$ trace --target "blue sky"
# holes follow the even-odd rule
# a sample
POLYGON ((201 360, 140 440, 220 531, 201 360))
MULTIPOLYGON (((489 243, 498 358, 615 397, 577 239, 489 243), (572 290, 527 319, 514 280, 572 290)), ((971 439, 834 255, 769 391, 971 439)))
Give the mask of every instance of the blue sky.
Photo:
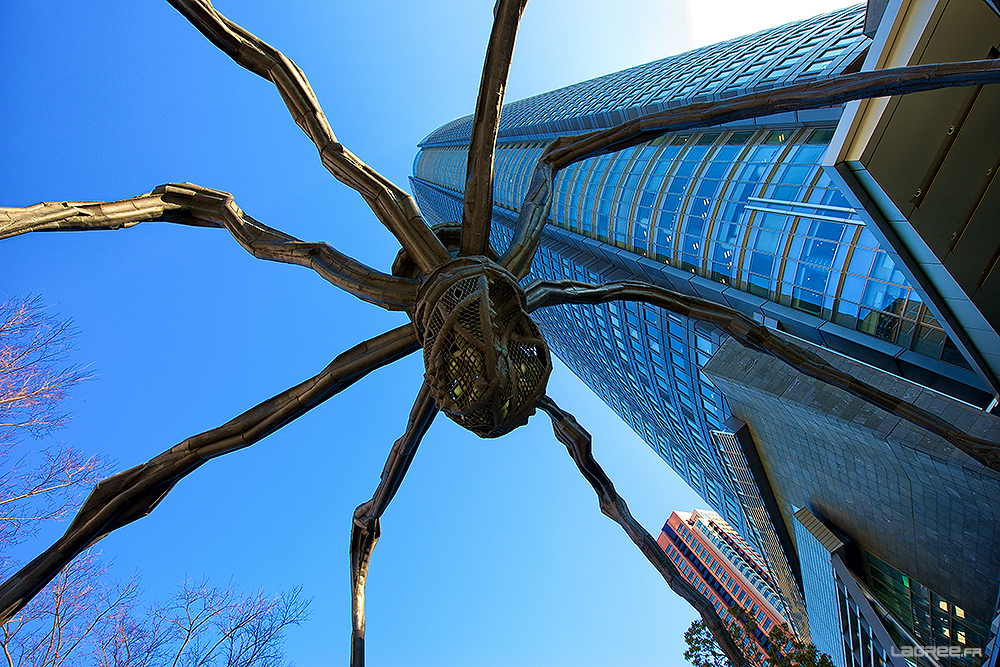
MULTIPOLYGON (((442 417, 437 418, 384 521, 368 584, 368 657, 371 665, 681 665, 682 633, 695 615, 665 584, 618 527, 600 514, 594 493, 552 435, 548 419, 537 415, 528 426, 500 440, 481 441, 442 417)), ((231 192, 249 215, 305 240, 322 240, 386 272, 398 247, 358 196, 324 171, 311 144, 293 123, 272 86, 229 61, 164 2, 37 1, 0 7, 0 204, 17 207, 50 200, 112 200, 137 195, 165 182, 186 181, 231 192)), ((31 235, 0 242, 0 286, 5 295, 37 294, 81 329, 74 361, 92 366, 98 378, 80 387, 70 407, 76 418, 55 438, 131 467, 318 372, 340 351, 406 321, 342 293, 306 269, 254 260, 223 231, 148 223, 125 231, 31 235)), ((288 634, 288 655, 302 665, 346 664, 350 637, 348 546, 352 510, 372 494, 392 442, 400 435, 423 373, 419 354, 381 370, 256 446, 211 462, 180 483, 154 513, 106 538, 100 546, 121 577, 138 570, 150 595, 165 595, 185 575, 273 590, 299 585, 313 598, 312 621, 288 634)), ((306 72, 340 141, 381 173, 406 188, 417 141, 441 124, 472 111, 492 15, 491 1, 454 0, 431 3, 216 2, 220 11, 284 52, 306 72)), ((692 7, 653 2, 563 2, 533 0, 524 14, 508 90, 508 102, 730 36, 816 13, 800 5, 797 15, 761 4, 754 16, 713 31, 711 17, 729 11, 707 2, 692 7)), ((638 518, 655 536, 671 511, 704 505, 667 466, 559 363, 548 392, 595 436, 595 453, 638 518)))

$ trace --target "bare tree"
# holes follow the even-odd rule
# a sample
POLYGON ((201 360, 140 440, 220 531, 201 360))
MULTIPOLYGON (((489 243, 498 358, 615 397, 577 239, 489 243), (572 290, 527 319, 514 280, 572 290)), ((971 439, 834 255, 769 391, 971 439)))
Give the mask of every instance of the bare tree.
POLYGON ((8 666, 39 667, 55 667, 66 664, 79 664, 78 659, 91 651, 91 644, 113 627, 115 620, 128 613, 136 603, 138 585, 135 577, 123 585, 112 582, 104 576, 108 564, 101 562, 99 555, 91 551, 67 567, 29 604, 0 630, 4 658, 8 666))
MULTIPOLYGON (((162 605, 142 605, 138 577, 119 583, 106 576, 108 564, 92 549, 62 569, 54 579, 0 629, 0 648, 7 667, 53 667, 88 664, 100 667, 135 667, 170 664, 180 666, 272 667, 284 663, 283 630, 306 619, 308 603, 298 589, 269 598, 262 593, 244 594, 232 584, 223 588, 185 581, 176 595, 162 605)), ((92 376, 85 368, 64 365, 74 331, 71 322, 47 314, 38 298, 10 299, 0 307, 0 573, 6 575, 15 567, 12 548, 29 538, 47 521, 62 519, 80 509, 81 493, 109 474, 110 464, 98 456, 87 456, 64 445, 24 454, 17 445, 26 435, 41 437, 64 425, 68 417, 59 407, 75 384, 92 376)))
POLYGON ((69 415, 59 411, 59 405, 74 385, 91 377, 89 370, 75 366, 61 366, 71 346, 74 329, 70 320, 62 320, 46 312, 38 296, 20 299, 11 299, 0 305, 0 444, 9 444, 25 433, 35 436, 42 436, 63 425, 69 415))
MULTIPOLYGON (((284 664, 283 641, 285 627, 298 624, 307 619, 309 601, 302 599, 300 588, 269 598, 260 591, 245 596, 232 584, 224 588, 212 587, 203 582, 184 581, 176 595, 166 604, 152 609, 148 616, 155 630, 146 644, 160 653, 155 664, 188 665, 224 665, 228 667, 269 667, 284 664)), ((113 667, 130 663, 99 663, 113 667)), ((127 647, 124 633, 120 646, 127 647)))
POLYGON ((114 582, 104 575, 107 566, 91 551, 65 568, 31 603, 0 629, 0 646, 7 667, 54 667, 85 664, 97 667, 148 667, 166 665, 176 666, 275 667, 286 663, 283 648, 285 628, 307 620, 309 600, 303 600, 298 589, 269 598, 261 591, 245 594, 232 584, 222 588, 189 581, 182 582, 176 594, 163 604, 142 604, 137 576, 123 584, 114 582))
POLYGON ((38 296, 9 300, 0 305, 0 571, 6 572, 9 564, 7 555, 12 547, 35 534, 38 527, 47 520, 63 518, 78 508, 81 493, 106 475, 110 466, 98 456, 88 456, 65 446, 50 447, 34 453, 26 453, 15 446, 26 436, 42 437, 65 424, 69 415, 60 409, 60 404, 76 384, 91 377, 90 370, 64 363, 75 333, 71 320, 63 320, 47 312, 38 296))

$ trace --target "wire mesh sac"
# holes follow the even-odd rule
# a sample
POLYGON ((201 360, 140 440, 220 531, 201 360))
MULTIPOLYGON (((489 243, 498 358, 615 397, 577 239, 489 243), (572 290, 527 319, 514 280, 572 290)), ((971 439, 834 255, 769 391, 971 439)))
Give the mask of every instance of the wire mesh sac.
POLYGON ((485 438, 498 437, 525 423, 534 412, 536 402, 544 393, 551 366, 549 353, 541 333, 526 312, 524 295, 511 274, 482 258, 463 258, 454 262, 432 278, 414 318, 423 336, 426 377, 437 406, 458 424, 485 438))

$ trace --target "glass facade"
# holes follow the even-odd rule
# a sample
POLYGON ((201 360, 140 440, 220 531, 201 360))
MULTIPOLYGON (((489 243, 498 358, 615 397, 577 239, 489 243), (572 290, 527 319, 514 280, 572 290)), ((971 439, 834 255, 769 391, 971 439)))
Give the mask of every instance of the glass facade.
MULTIPOLYGON (((838 108, 766 118, 665 135, 644 144, 572 164, 555 176, 551 215, 526 283, 538 279, 567 279, 596 283, 637 277, 670 286, 681 283, 691 292, 731 307, 818 344, 843 343, 868 364, 867 350, 878 350, 881 369, 898 374, 910 363, 920 383, 943 377, 962 391, 979 383, 954 344, 821 167, 842 109, 838 108)), ((499 253, 508 247, 534 164, 553 137, 608 127, 655 111, 833 75, 857 67, 869 44, 861 32, 865 9, 861 5, 657 61, 504 106, 497 147, 492 242, 499 253)), ((710 438, 731 416, 724 397, 701 370, 726 339, 721 330, 643 304, 625 303, 548 307, 533 313, 555 354, 572 369, 738 532, 756 543, 760 533, 747 518, 738 483, 710 438)), ((410 184, 428 223, 460 221, 471 116, 444 125, 422 141, 410 184)))
MULTIPOLYGON (((557 226, 662 262, 916 352, 967 368, 967 363, 925 305, 819 165, 832 136, 832 128, 791 128, 750 131, 713 131, 668 135, 650 143, 576 163, 557 174, 550 221, 557 226)), ((499 144, 496 162, 496 203, 500 207, 516 212, 523 198, 532 168, 546 141, 499 144)), ((466 163, 465 147, 424 147, 415 164, 415 177, 459 193, 464 183, 466 163)))
POLYGON ((833 552, 841 549, 843 545, 824 527, 817 527, 818 522, 811 513, 806 514, 812 521, 806 520, 810 527, 804 524, 802 514, 796 513, 793 523, 812 642, 820 652, 827 654, 835 667, 846 667, 841 619, 838 613, 838 590, 835 570, 831 559, 833 552), (810 528, 820 534, 815 536, 810 528))
POLYGON ((837 598, 837 607, 840 617, 843 654, 847 658, 847 667, 885 667, 889 665, 917 665, 912 659, 904 661, 892 643, 880 641, 878 630, 879 626, 870 624, 864 613, 867 609, 862 609, 841 577, 835 574, 837 598))
MULTIPOLYGON (((863 55, 870 43, 862 34, 865 8, 863 4, 676 55, 505 105, 499 129, 499 139, 550 137, 612 126, 639 116, 697 101, 728 98, 751 90, 769 88, 826 77, 842 72, 863 55)), ((429 136, 422 145, 468 144, 473 117, 467 116, 444 125, 429 136)))
MULTIPOLYGON (((808 618, 805 604, 774 526, 765 508, 758 481, 753 476, 736 432, 712 430, 711 435, 726 470, 728 478, 734 481, 740 498, 740 502, 757 542, 772 574, 777 582, 776 590, 781 598, 783 612, 802 641, 811 642, 811 628, 808 618)), ((736 431, 744 430, 736 427, 735 420, 728 425, 736 431)))
MULTIPOLYGON (((872 594, 904 628, 925 646, 956 646, 965 649, 983 649, 986 645, 990 634, 988 625, 970 614, 964 609, 874 556, 865 553, 865 565, 872 594)), ((981 656, 964 655, 937 658, 944 667, 976 667, 981 661, 981 656)))

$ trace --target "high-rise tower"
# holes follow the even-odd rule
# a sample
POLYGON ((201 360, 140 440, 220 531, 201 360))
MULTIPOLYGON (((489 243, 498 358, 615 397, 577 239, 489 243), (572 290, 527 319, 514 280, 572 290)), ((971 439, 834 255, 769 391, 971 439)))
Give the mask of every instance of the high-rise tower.
POLYGON ((771 574, 758 553, 743 540, 717 513, 705 510, 696 510, 692 512, 673 512, 665 524, 657 541, 685 578, 697 588, 698 592, 711 602, 725 622, 734 623, 731 613, 736 608, 742 610, 746 619, 752 619, 755 630, 744 635, 743 646, 754 665, 764 665, 766 659, 775 649, 767 639, 771 629, 788 623, 781 598, 771 574))
MULTIPOLYGON (((986 412, 996 395, 967 344, 950 336, 928 294, 877 240, 885 235, 867 227, 868 212, 853 205, 821 165, 844 111, 840 107, 772 116, 664 136, 645 144, 571 165, 557 176, 550 220, 529 278, 576 279, 592 283, 634 277, 729 306, 813 348, 820 356, 903 399, 934 411, 978 437, 1000 441, 1000 420, 986 412)), ((734 343, 716 328, 642 304, 614 303, 597 306, 562 306, 537 313, 552 349, 769 561, 785 560, 786 584, 803 588, 792 515, 804 507, 850 539, 848 560, 884 598, 899 593, 888 583, 880 589, 881 563, 982 620, 994 616, 1000 568, 997 510, 989 498, 1000 498, 1000 476, 923 430, 734 343)), ((866 7, 857 6, 686 53, 506 105, 497 146, 493 241, 500 250, 507 245, 532 165, 551 138, 612 126, 655 111, 860 70, 874 42, 863 33, 866 7)), ((414 165, 413 190, 429 222, 459 221, 471 116, 448 123, 424 139, 414 165)))

